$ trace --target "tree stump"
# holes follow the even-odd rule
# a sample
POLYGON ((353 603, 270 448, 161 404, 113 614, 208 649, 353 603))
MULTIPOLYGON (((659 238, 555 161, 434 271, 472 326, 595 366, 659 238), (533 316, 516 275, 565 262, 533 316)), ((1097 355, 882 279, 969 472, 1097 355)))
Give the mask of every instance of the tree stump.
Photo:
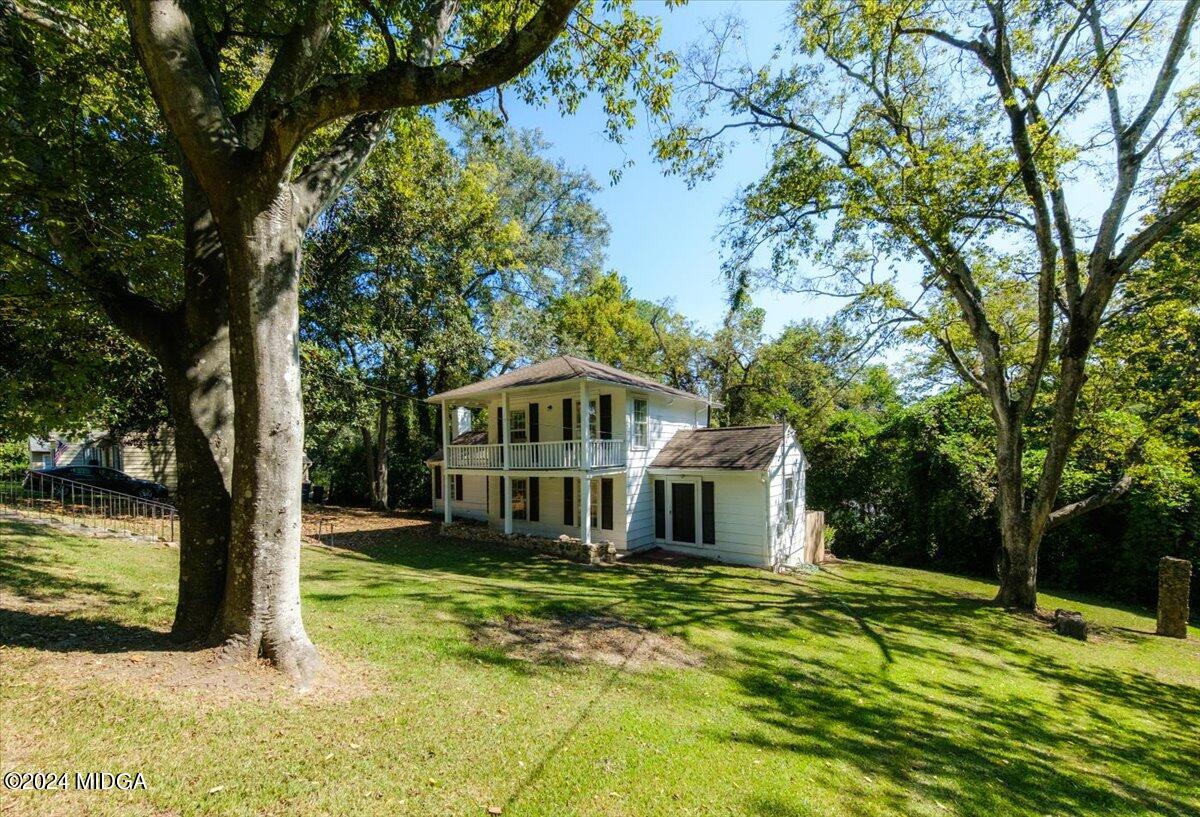
POLYGON ((1160 561, 1157 631, 1159 635, 1177 638, 1186 638, 1189 613, 1190 580, 1192 565, 1188 560, 1164 556, 1160 561))
POLYGON ((1081 613, 1077 611, 1070 611, 1062 609, 1056 609, 1054 616, 1054 630, 1061 635, 1083 641, 1087 641, 1088 633, 1087 625, 1081 613))

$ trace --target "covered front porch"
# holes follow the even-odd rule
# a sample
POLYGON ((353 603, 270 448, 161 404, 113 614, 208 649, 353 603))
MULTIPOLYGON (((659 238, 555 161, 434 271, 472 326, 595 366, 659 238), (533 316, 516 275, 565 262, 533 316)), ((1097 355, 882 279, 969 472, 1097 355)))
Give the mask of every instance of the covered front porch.
POLYGON ((567 535, 591 545, 596 525, 607 532, 614 530, 613 496, 615 483, 623 486, 628 454, 625 411, 626 404, 624 388, 590 382, 585 378, 573 382, 491 390, 439 400, 442 416, 443 443, 440 461, 444 521, 451 524, 455 513, 452 481, 468 474, 485 478, 489 521, 506 534, 531 533, 547 536, 567 535), (467 419, 462 409, 487 411, 486 429, 479 419, 467 419), (462 434, 464 426, 476 429, 462 434))

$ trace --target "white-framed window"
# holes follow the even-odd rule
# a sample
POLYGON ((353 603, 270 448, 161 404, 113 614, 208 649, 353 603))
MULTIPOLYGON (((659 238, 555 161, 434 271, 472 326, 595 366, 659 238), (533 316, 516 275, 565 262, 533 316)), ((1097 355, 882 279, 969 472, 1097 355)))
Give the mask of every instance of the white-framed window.
POLYGON ((786 519, 789 524, 795 521, 796 497, 796 481, 794 476, 785 477, 784 486, 784 498, 786 511, 786 519))
MULTIPOLYGON (((597 402, 594 400, 589 400, 589 416, 588 420, 589 438, 593 440, 599 439, 599 416, 597 408, 597 402)), ((575 401, 576 409, 575 426, 577 438, 581 436, 579 433, 582 428, 582 424, 580 414, 580 401, 575 401)))
POLYGON ((523 409, 514 409, 510 411, 509 424, 510 443, 522 443, 526 442, 528 437, 527 428, 526 411, 523 409))
POLYGON ((633 401, 633 423, 632 448, 648 448, 649 435, 648 430, 648 400, 636 397, 633 401))
POLYGON ((512 519, 517 520, 527 520, 528 496, 528 484, 526 479, 511 479, 512 490, 511 504, 512 512, 512 519))
POLYGON ((594 530, 600 528, 601 487, 600 479, 594 477, 591 482, 590 498, 589 496, 591 526, 594 530))

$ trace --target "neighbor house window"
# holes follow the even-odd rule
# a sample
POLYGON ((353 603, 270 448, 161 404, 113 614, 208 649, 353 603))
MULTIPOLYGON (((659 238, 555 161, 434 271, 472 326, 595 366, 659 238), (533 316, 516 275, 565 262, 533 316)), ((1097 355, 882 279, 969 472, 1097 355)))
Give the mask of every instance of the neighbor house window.
POLYGON ((633 432, 632 447, 637 448, 648 448, 648 400, 635 398, 633 402, 633 432))
POLYGON ((528 488, 526 479, 511 479, 512 491, 512 500, 511 498, 512 518, 515 520, 524 520, 527 518, 528 496, 528 488))
POLYGON ((515 443, 521 443, 526 442, 528 438, 527 429, 526 410, 510 410, 509 428, 510 442, 515 443))

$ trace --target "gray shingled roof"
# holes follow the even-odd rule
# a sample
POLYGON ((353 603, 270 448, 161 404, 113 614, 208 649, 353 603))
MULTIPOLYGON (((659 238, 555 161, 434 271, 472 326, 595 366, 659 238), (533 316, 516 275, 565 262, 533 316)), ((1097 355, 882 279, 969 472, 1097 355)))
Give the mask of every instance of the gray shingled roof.
POLYGON ((552 358, 517 369, 498 376, 434 395, 428 398, 429 402, 472 398, 503 389, 534 386, 583 378, 610 383, 708 402, 706 398, 664 385, 653 380, 600 363, 564 355, 552 358))
MULTIPOLYGON (((458 435, 451 440, 451 445, 482 445, 487 444, 488 434, 487 430, 471 430, 458 435)), ((436 461, 441 461, 443 458, 443 451, 440 446, 436 451, 427 458, 425 462, 436 461)))
POLYGON ((677 432, 651 463, 651 468, 708 468, 753 471, 766 469, 783 441, 784 425, 757 426, 695 429, 677 432))

